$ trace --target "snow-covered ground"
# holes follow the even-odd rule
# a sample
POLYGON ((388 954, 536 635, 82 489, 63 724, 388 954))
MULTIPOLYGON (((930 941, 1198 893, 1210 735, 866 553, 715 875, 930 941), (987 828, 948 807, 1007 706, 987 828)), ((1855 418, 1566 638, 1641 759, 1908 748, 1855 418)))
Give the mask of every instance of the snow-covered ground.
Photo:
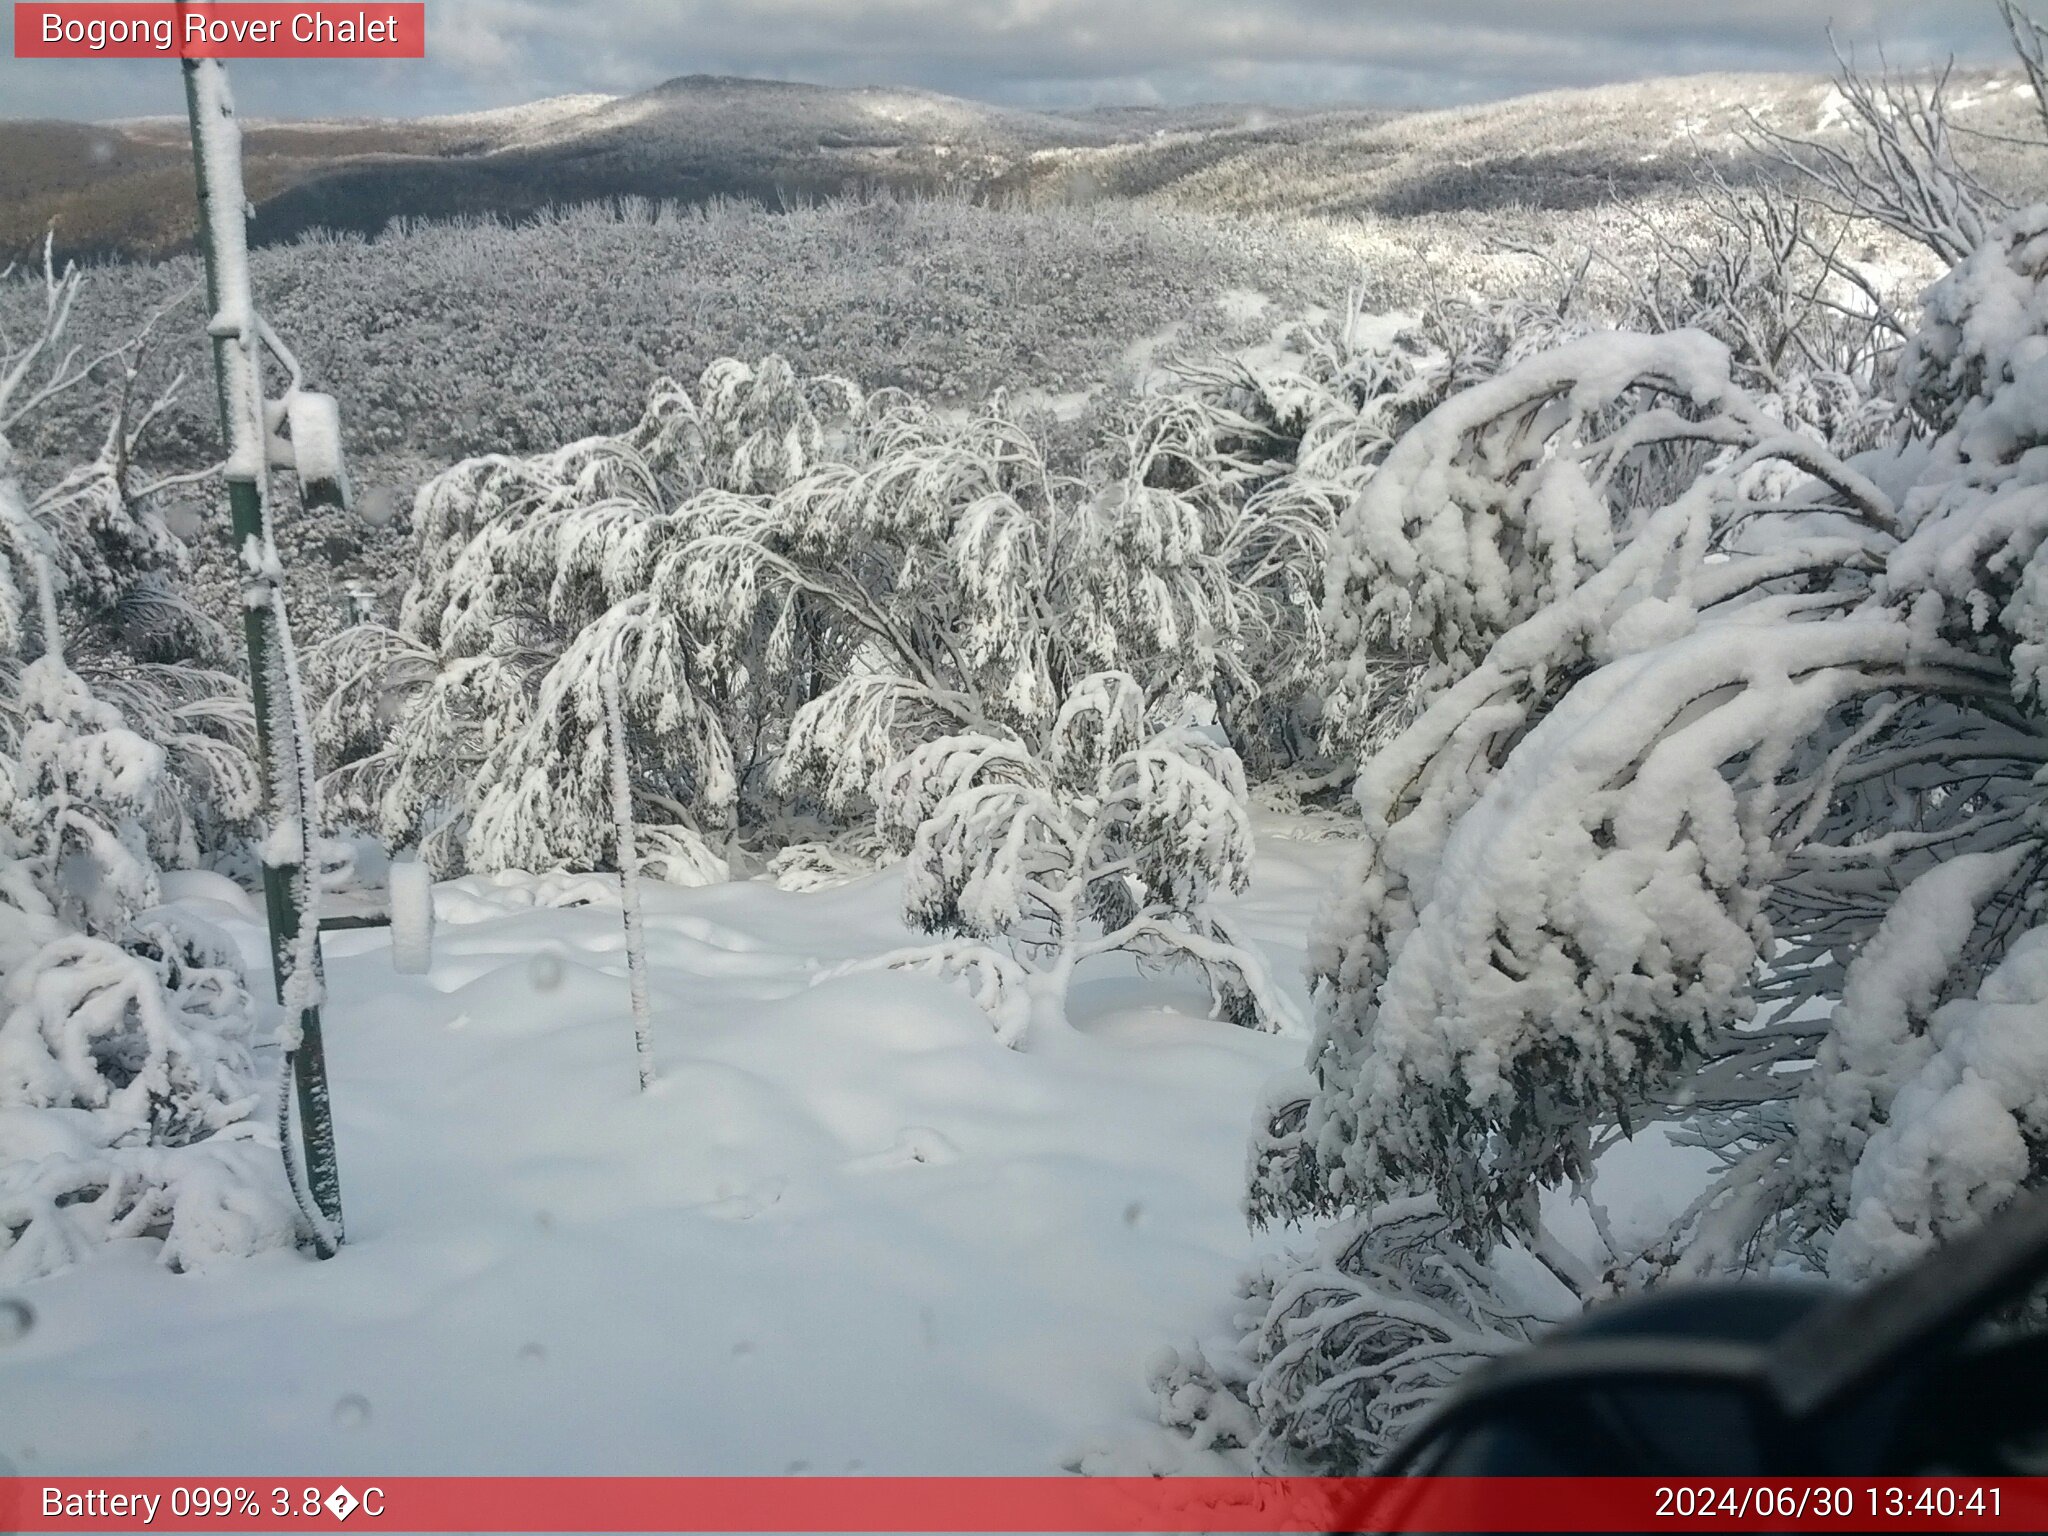
MULTIPOLYGON (((646 892, 660 1081, 637 1094, 615 881, 579 877, 443 884, 431 972, 398 976, 381 929, 330 935, 328 1038, 351 1241, 334 1262, 277 1254, 180 1277, 141 1240, 23 1290, 34 1326, 0 1350, 0 1455, 25 1474, 518 1473, 1045 1473, 1104 1433, 1127 1443, 1147 1422, 1146 1357, 1213 1326, 1255 1244, 1239 1214, 1245 1146, 1261 1081, 1299 1061, 1302 1045, 1209 1021, 1199 986, 1108 969, 1076 987, 1073 1029, 1007 1051, 966 997, 936 979, 874 974, 810 985, 818 969, 903 944, 894 872, 798 895, 757 882, 646 892)), ((1345 845, 1265 836, 1254 890, 1234 907, 1298 1002, 1304 930, 1345 845)), ((182 894, 260 953, 257 915, 223 881, 183 876, 182 894)))

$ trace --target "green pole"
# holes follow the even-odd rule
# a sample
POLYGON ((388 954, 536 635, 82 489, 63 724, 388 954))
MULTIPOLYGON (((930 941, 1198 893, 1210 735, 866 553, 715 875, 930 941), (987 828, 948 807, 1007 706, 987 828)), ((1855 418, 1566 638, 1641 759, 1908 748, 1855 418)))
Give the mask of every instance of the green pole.
MULTIPOLYGON (((319 1257, 330 1257, 342 1238, 343 1222, 338 1169, 318 1005, 300 1010, 298 1044, 291 1055, 308 1190, 331 1233, 314 1232, 319 1257)), ((231 453, 226 477, 235 560, 240 563, 251 539, 269 548, 265 517, 266 466, 238 461, 228 350, 234 344, 251 345, 252 339, 213 335, 214 369, 222 436, 231 453)), ((287 692, 274 672, 280 658, 272 633, 276 617, 268 604, 243 604, 243 621, 267 815, 274 824, 279 808, 273 765, 277 700, 287 692)), ((204 261, 209 322, 220 310, 222 298, 219 254, 215 248, 212 201, 216 193, 241 198, 241 187, 212 189, 202 139, 199 61, 186 58, 183 68, 196 178, 200 242, 204 261)), ((298 867, 263 859, 261 867, 277 1001, 284 1003, 286 979, 301 935, 301 915, 296 895, 298 867)), ((293 1152, 286 1135, 281 1150, 289 1165, 293 1152)), ((313 964, 320 964, 317 933, 312 940, 313 964)), ((252 370, 252 384, 260 389, 260 377, 252 370)))

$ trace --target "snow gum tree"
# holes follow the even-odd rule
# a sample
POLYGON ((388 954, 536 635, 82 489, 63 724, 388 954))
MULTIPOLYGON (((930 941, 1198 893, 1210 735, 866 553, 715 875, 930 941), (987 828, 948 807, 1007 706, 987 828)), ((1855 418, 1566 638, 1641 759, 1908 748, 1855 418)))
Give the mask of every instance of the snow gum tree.
POLYGON ((907 747, 943 734, 997 734, 1042 739, 1081 680, 1111 668, 1142 676, 1152 694, 1205 694, 1238 670, 1233 647, 1245 603, 1220 548, 1220 529, 1201 499, 1152 483, 1161 442, 1136 442, 1123 473, 1088 483, 1057 475, 1000 398, 967 421, 950 421, 900 399, 873 402, 848 450, 697 541, 689 596, 691 623, 727 671, 782 670, 778 635, 827 628, 846 642, 791 717, 780 773, 784 784, 813 784, 831 807, 854 805, 907 747))
POLYGON ((846 637, 790 721, 777 775, 787 788, 810 788, 835 810, 873 804, 877 828, 908 854, 905 917, 951 941, 884 959, 968 977, 1008 1038, 1061 1017, 1074 968, 1092 955, 1120 952, 1199 968, 1223 1016, 1277 1028, 1286 1014, 1259 961, 1210 911, 1211 893, 1243 888, 1251 848, 1242 765, 1223 739, 1182 722, 1213 715, 1218 692, 1257 692, 1243 661, 1243 636, 1269 608, 1236 566, 1232 541, 1242 517, 1211 457, 1192 453, 1171 412, 1150 412, 1131 427, 1105 473, 1079 481, 1057 475, 1000 400, 967 422, 945 422, 914 406, 890 401, 864 418, 847 455, 799 478, 690 547, 689 621, 726 671, 756 676, 784 665, 758 638, 802 626, 846 637))
POLYGON ((1148 965, 1191 965, 1207 980, 1218 1017, 1255 1027, 1280 1029, 1290 1017, 1259 957, 1209 908, 1212 895, 1245 888, 1253 846, 1241 766, 1213 732, 1188 723, 1153 729, 1142 690, 1128 674, 1102 672, 1077 683, 1039 751, 1014 736, 952 735, 916 747, 881 774, 875 793, 878 823, 908 850, 903 904, 908 921, 949 938, 931 946, 897 952, 866 963, 965 978, 1009 1042, 1064 1023, 1067 993, 1078 965, 1093 956, 1127 952, 1148 965))
MULTIPOLYGON (((327 782, 339 806, 395 843, 417 844, 438 870, 606 866, 615 840, 603 686, 616 678, 630 748, 638 847, 652 873, 685 884, 720 878, 740 780, 762 747, 764 695, 744 663, 714 658, 689 627, 698 563, 684 552, 709 530, 723 528, 829 449, 836 423, 860 409, 859 392, 834 380, 800 380, 772 357, 757 369, 727 360, 706 370, 696 398, 667 380, 656 385, 641 423, 620 438, 593 438, 535 458, 466 460, 422 488, 414 514, 421 566, 396 627, 356 626, 323 646, 315 658, 321 739, 342 765, 327 782)), ((782 631, 775 656, 794 663, 814 638, 782 631)))
POLYGON ((1387 1318, 1409 1315, 1416 1262, 1387 1267, 1375 1225, 1394 1204, 1424 1198, 1445 1242, 1478 1256, 1520 1249, 1581 1298, 1658 1279, 1792 1263, 1851 1278, 1881 1272, 1984 1215, 2039 1178, 2048 1155, 2040 929, 2047 858, 2039 816, 2042 577, 2041 365, 2048 210, 1999 224, 1931 293, 1898 372, 1902 404, 1938 434, 1845 456, 1738 381, 1728 349, 1703 333, 1587 336, 1453 396, 1401 439, 1339 524, 1328 614, 1340 651, 1415 648, 1430 656, 1429 703, 1360 773, 1365 846, 1319 926, 1313 957, 1319 1014, 1306 1077, 1278 1094, 1254 1151, 1251 1208, 1257 1219, 1334 1221, 1318 1253, 1281 1268, 1240 1377, 1275 1457, 1359 1466, 1380 1452, 1422 1394, 1386 1354, 1387 1318), (1597 1164, 1606 1147, 1649 1126, 1711 1152, 1722 1170, 1654 1241, 1622 1242, 1599 1215, 1597 1164), (1590 1262, 1547 1231, 1536 1198, 1546 1188, 1584 1194, 1606 1250, 1590 1262))
POLYGON ((686 884, 723 878, 745 839, 783 848, 805 827, 868 824, 911 859, 910 920, 949 939, 916 962, 974 976, 1007 1033, 1061 1012, 1069 975, 1088 955, 1115 952, 1200 967, 1226 1015, 1274 1026, 1285 1014, 1256 957, 1223 930, 1209 897, 1243 887, 1250 857, 1243 768, 1222 730, 1186 725, 1261 695, 1253 664, 1298 692, 1321 652, 1307 576, 1320 563, 1322 531, 1280 507, 1248 509, 1242 488, 1258 475, 1234 458, 1216 419, 1166 399, 1135 413, 1084 475, 1061 474, 1000 398, 965 419, 829 379, 801 379, 774 358, 754 367, 722 360, 689 392, 663 382, 634 430, 529 459, 470 460, 422 489, 415 514, 421 568, 396 627, 358 626, 321 648, 319 731, 342 765, 328 794, 393 842, 417 842, 438 868, 604 867, 629 840, 649 872, 686 884), (628 840, 617 822, 613 744, 623 744, 634 816, 628 840), (607 727, 607 688, 617 687, 621 730, 607 727))

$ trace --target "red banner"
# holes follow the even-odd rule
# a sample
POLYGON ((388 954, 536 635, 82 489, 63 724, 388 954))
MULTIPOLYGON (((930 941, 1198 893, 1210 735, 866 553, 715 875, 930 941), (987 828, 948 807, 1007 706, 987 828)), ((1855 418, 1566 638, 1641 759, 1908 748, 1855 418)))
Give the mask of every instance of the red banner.
POLYGON ((13 1532, 362 1530, 380 1532, 1250 1532, 1873 1531, 2048 1531, 2048 1479, 1740 1479, 884 1478, 368 1478, 142 1479, 0 1478, 0 1530, 13 1532))
POLYGON ((188 57, 297 59, 416 59, 425 57, 424 0, 349 0, 345 3, 199 3, 177 4, 164 0, 125 0, 121 3, 25 3, 14 4, 14 53, 17 58, 165 58, 188 57))

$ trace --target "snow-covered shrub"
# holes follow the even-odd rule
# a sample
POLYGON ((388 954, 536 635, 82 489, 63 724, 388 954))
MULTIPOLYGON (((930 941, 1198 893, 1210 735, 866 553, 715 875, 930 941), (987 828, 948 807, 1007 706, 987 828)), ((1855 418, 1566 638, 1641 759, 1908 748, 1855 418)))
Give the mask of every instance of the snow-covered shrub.
POLYGON ((689 619, 725 673, 780 679, 802 701, 790 717, 779 775, 786 788, 811 787, 833 809, 861 805, 876 777, 910 746, 948 733, 1043 738, 1080 680, 1111 668, 1143 677, 1151 694, 1206 694, 1234 675, 1243 597, 1220 550, 1224 532, 1201 497, 1153 483, 1160 442, 1140 443, 1119 472, 1088 482, 1054 474, 1037 442, 999 399, 966 420, 949 419, 908 401, 874 402, 847 453, 706 533, 693 548, 689 619), (831 635, 837 645, 791 654, 792 638, 831 635))
POLYGON ((118 711, 95 696, 58 656, 47 653, 19 668, 10 691, 10 714, 18 729, 7 743, 7 828, 10 836, 8 882, 29 907, 48 905, 52 917, 68 927, 98 931, 117 930, 158 899, 157 873, 142 825, 142 815, 164 767, 163 749, 127 728, 118 711))
POLYGON ((1988 670, 1966 644, 1914 632, 1875 589, 1885 547, 1899 543, 1902 514, 1869 478, 1760 412, 1730 378, 1726 351, 1703 335, 1589 337, 1457 397, 1404 440, 1357 509, 1331 578, 1340 634, 1362 644, 1427 637, 1454 681, 1360 777, 1368 851, 1330 918, 1318 967, 1324 990, 1322 1080, 1296 1148, 1319 1172, 1304 1185, 1297 1168, 1266 1193, 1276 1211, 1304 1198, 1328 1213, 1424 1178, 1459 1231, 1478 1242, 1500 1235, 1533 1184, 1585 1174, 1585 1133, 1602 1118, 1635 1125, 1708 1093, 1692 1074, 1705 1058, 1755 1054, 1740 1041, 1756 966, 1787 933, 1771 902, 1805 841, 1824 828, 1842 758, 1911 724, 1917 696, 1980 688, 1988 670), (1721 460, 1669 500, 1648 505, 1612 494, 1627 456, 1674 440, 1713 447, 1721 460), (1806 492, 1788 501, 1752 499, 1765 461, 1788 463, 1808 475, 1806 492), (1485 1156, 1444 1160, 1434 1148, 1476 1144, 1485 1156))
POLYGON ((102 1242, 121 1237, 162 1237, 162 1262, 181 1270, 294 1242, 296 1214, 280 1172, 274 1129, 266 1122, 272 1088, 256 1065, 254 1047, 260 1036, 237 956, 225 941, 166 916, 130 924, 118 942, 73 932, 50 939, 0 979, 0 1279, 28 1280, 76 1261, 102 1242))
MULTIPOLYGON (((255 808, 247 704, 226 676, 150 658, 177 655, 176 636, 197 629, 176 593, 156 579, 176 567, 176 548, 153 511, 152 488, 130 481, 127 466, 151 411, 130 415, 125 390, 99 459, 37 492, 24 485, 10 436, 31 412, 87 379, 75 356, 58 348, 79 278, 45 269, 42 328, 0 359, 0 1278, 19 1280, 50 1273, 113 1237, 161 1237, 163 1261, 180 1269, 293 1241, 295 1229, 254 1053, 259 1031, 238 956, 222 937, 159 907, 158 855, 196 859, 205 828, 248 818, 255 808)), ((134 381, 133 357, 123 350, 110 361, 134 381)))
MULTIPOLYGON (((0 498, 0 668, 38 649, 52 649, 170 756, 170 771, 157 779, 145 825, 157 856, 186 865, 227 850, 249 832, 255 812, 254 723, 245 686, 227 670, 232 644, 220 625, 195 607, 185 589, 191 553, 165 522, 165 501, 194 476, 149 476, 136 467, 147 440, 177 400, 177 383, 150 398, 139 387, 144 358, 165 308, 148 315, 135 335, 89 358, 67 340, 85 275, 51 266, 47 246, 31 328, 10 351, 0 339, 0 498), (14 441, 71 396, 98 396, 95 386, 110 379, 113 389, 104 427, 85 461, 32 479, 14 441)), ((0 699, 0 736, 20 728, 0 699)))
MULTIPOLYGON (((1856 1276, 1888 1267, 1986 1213, 2048 1168, 2037 939, 2048 859, 2039 818, 2041 648, 2048 376, 2033 344, 2044 211, 1998 229, 1934 291, 1901 384, 1916 412, 1952 422, 1941 438, 1844 458, 1766 408, 1736 381, 1728 350, 1703 334, 1584 337, 1453 397, 1398 443, 1340 528, 1329 588, 1333 632, 1349 651, 1424 646, 1436 657, 1438 691, 1414 724, 1364 766, 1358 787, 1367 841, 1316 936, 1317 1031, 1307 1088, 1280 1101, 1257 1149, 1250 1204, 1261 1220, 1334 1219, 1326 1245, 1365 1230, 1389 1204, 1425 1194, 1447 1238, 1481 1257, 1511 1240, 1577 1290, 1788 1262, 1856 1276), (1600 1149, 1650 1125, 1716 1153, 1724 1170, 1655 1242, 1615 1245, 1588 1268, 1546 1231, 1535 1197, 1594 1178, 1600 1149)), ((1300 1432, 1276 1334, 1249 1389, 1276 1454, 1345 1461, 1380 1444, 1373 1387, 1334 1420, 1300 1432)), ((1303 1308, 1285 1335, 1290 1347, 1347 1359, 1361 1314, 1334 1299, 1303 1308)))
POLYGON ((21 666, 7 702, 21 726, 17 739, 0 747, 0 1070, 0 1277, 29 1278, 74 1261, 99 1242, 122 1236, 162 1236, 164 1261, 179 1269, 292 1241, 295 1228, 254 1054, 260 1033, 237 955, 224 939, 158 907, 159 889, 144 824, 159 796, 166 754, 136 733, 54 654, 21 666))
POLYGON ((1078 966, 1093 956, 1126 952, 1146 965, 1189 965, 1206 978, 1218 1016, 1257 1028, 1280 1029, 1289 1016, 1260 959, 1210 908, 1212 895, 1245 888, 1252 852, 1241 768, 1234 753, 1197 725, 1153 726, 1140 685, 1125 673, 1102 673, 1078 681, 1039 748, 1013 735, 952 735, 918 746, 882 773, 875 792, 877 825, 908 850, 903 902, 907 921, 949 940, 884 956, 870 964, 965 978, 1009 1042, 1064 1022, 1068 989, 1078 966))
POLYGON ((1390 1200, 1354 1221, 1326 1229, 1309 1252, 1267 1267, 1241 1287, 1252 1368, 1237 1390, 1255 1413, 1258 1431, 1248 1442, 1264 1460, 1342 1476, 1372 1465, 1398 1443, 1404 1431, 1460 1374, 1486 1359, 1527 1344, 1537 1320, 1500 1300, 1498 1276, 1453 1234, 1429 1195, 1390 1200))
POLYGON ((821 890, 841 885, 872 872, 893 860, 895 853, 888 840, 871 828, 839 834, 829 840, 791 843, 769 858, 763 873, 781 889, 793 891, 821 890))
POLYGON ((1000 400, 965 420, 831 379, 802 380, 772 357, 757 368, 718 362, 692 395, 664 382, 634 430, 529 459, 468 460, 425 486, 416 507, 417 573, 396 626, 358 625, 323 645, 313 661, 322 743, 340 765, 327 786, 334 802, 396 843, 419 843, 441 869, 596 860, 606 817, 596 731, 598 675, 613 670, 623 681, 649 840, 685 867, 712 868, 708 845, 740 835, 776 843, 785 823, 864 817, 874 776, 914 745, 946 733, 994 733, 1041 740, 1076 682, 1108 667, 1142 676, 1148 696, 1259 697, 1253 664, 1296 693, 1320 673, 1320 637, 1309 588, 1323 533, 1281 508, 1246 508, 1222 447, 1190 441, 1170 404, 1141 413, 1087 476, 1061 475, 1000 400))
MULTIPOLYGON (((741 772, 734 744, 756 759, 778 721, 763 716, 770 669, 736 656, 720 667, 689 627, 701 565, 691 549, 702 536, 758 515, 757 506, 828 451, 864 402, 842 380, 800 380, 777 358, 753 368, 728 360, 707 370, 696 398, 667 380, 657 384, 641 422, 624 437, 590 439, 532 459, 495 458, 463 462, 422 488, 415 514, 420 563, 397 627, 358 626, 333 637, 315 655, 319 735, 340 765, 327 782, 334 804, 396 844, 418 844, 439 870, 607 866, 614 838, 602 682, 618 680, 630 739, 639 846, 651 872, 686 885, 721 878, 741 772)), ((800 664, 816 642, 788 631, 763 637, 783 664, 800 664)))

